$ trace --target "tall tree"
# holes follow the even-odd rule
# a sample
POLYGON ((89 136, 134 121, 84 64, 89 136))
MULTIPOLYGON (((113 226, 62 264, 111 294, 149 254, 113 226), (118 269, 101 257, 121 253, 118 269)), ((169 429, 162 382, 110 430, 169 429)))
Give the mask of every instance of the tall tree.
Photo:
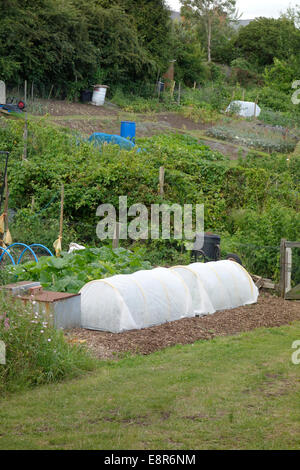
POLYGON ((129 87, 139 81, 153 80, 159 67, 163 70, 172 50, 163 43, 163 38, 167 40, 170 28, 168 12, 163 0, 152 0, 153 22, 151 30, 151 11, 146 0, 111 0, 106 4, 104 0, 21 0, 0 0, 0 78, 8 81, 10 86, 14 86, 26 79, 34 83, 36 88, 43 92, 53 87, 62 95, 75 96, 78 91, 99 80, 106 80, 112 86, 123 85, 129 87), (160 5, 159 13, 155 9, 155 5, 160 5))
POLYGON ((281 18, 285 18, 289 20, 292 20, 297 28, 300 29, 300 5, 296 5, 294 8, 290 6, 286 11, 281 13, 281 18))
POLYGON ((214 26, 218 25, 219 26, 235 19, 236 15, 236 0, 183 0, 182 2, 183 6, 182 13, 185 17, 189 18, 194 21, 203 22, 206 31, 207 53, 207 59, 209 63, 212 59, 212 39, 214 32, 214 26))
POLYGON ((286 18, 281 18, 277 19, 260 17, 250 22, 247 26, 240 28, 237 39, 235 43, 235 50, 238 57, 242 57, 246 59, 255 66, 260 71, 264 70, 265 66, 272 65, 275 57, 281 60, 287 60, 293 55, 299 56, 300 42, 300 32, 295 26, 294 21, 286 18))
MULTIPOLYGON (((34 80, 35 84, 42 82, 46 84, 58 84, 58 82, 75 81, 82 76, 85 70, 90 69, 93 63, 94 47, 89 40, 86 24, 73 4, 71 0, 39 0, 34 2, 14 0, 14 8, 8 7, 3 10, 0 25, 0 56, 14 62, 20 79, 34 80)), ((9 76, 5 79, 10 79, 13 84, 17 83, 16 75, 9 76)))
POLYGON ((114 5, 120 7, 123 12, 130 18, 132 28, 136 28, 141 46, 151 55, 152 60, 156 63, 158 68, 162 70, 166 67, 169 60, 173 58, 171 47, 172 39, 171 35, 172 31, 172 24, 170 15, 170 11, 166 4, 166 0, 98 0, 99 4, 105 8, 109 8, 114 5))
POLYGON ((204 66, 206 54, 205 50, 201 47, 201 43, 199 42, 196 28, 191 26, 185 22, 179 21, 181 22, 174 22, 173 41, 173 45, 172 50, 174 59, 176 60, 175 75, 177 81, 183 81, 186 85, 191 86, 196 82, 203 82, 208 76, 208 68, 204 66))

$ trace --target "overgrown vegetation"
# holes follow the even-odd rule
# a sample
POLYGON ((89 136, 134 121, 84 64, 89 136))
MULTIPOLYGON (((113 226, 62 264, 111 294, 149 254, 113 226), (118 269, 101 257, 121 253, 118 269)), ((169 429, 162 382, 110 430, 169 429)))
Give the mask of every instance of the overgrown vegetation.
POLYGON ((63 252, 59 258, 53 257, 43 257, 37 262, 31 262, 16 266, 10 266, 7 270, 7 280, 14 281, 30 280, 39 281, 46 290, 52 290, 60 292, 65 292, 76 293, 89 281, 111 276, 118 274, 129 274, 139 270, 151 268, 150 262, 144 261, 140 254, 131 252, 123 248, 113 249, 107 246, 99 248, 88 248, 68 254, 63 252))
POLYGON ((35 312, 33 306, 21 304, 18 300, 11 300, 7 297, 0 296, 0 340, 6 344, 6 364, 0 366, 0 393, 2 397, 6 392, 17 391, 40 384, 57 382, 63 379, 77 376, 96 367, 96 362, 83 346, 67 344, 62 331, 54 329, 50 324, 53 320, 35 312))
MULTIPOLYGON (((58 220, 60 183, 65 184, 65 204, 64 247, 71 240, 89 245, 100 246, 96 234, 97 219, 96 210, 101 203, 111 203, 118 209, 120 196, 127 196, 128 207, 137 202, 143 203, 149 208, 154 203, 205 204, 205 229, 222 234, 222 247, 231 247, 234 240, 236 246, 235 251, 244 256, 243 260, 247 268, 258 274, 276 278, 278 274, 278 249, 281 237, 296 240, 300 232, 299 200, 300 163, 297 155, 290 156, 273 154, 264 157, 253 152, 233 166, 228 158, 202 144, 195 138, 183 135, 164 135, 137 140, 142 152, 121 150, 116 146, 104 146, 101 152, 86 142, 80 142, 68 133, 49 127, 42 121, 29 123, 28 161, 21 160, 23 141, 23 121, 3 121, 0 128, 1 148, 11 151, 9 169, 10 206, 17 211, 11 227, 11 232, 22 233, 22 241, 29 243, 41 241, 51 249, 58 232, 49 232, 49 221, 58 220), (165 169, 164 197, 159 195, 158 186, 159 167, 163 165, 165 169), (249 245, 249 249, 245 250, 243 245, 249 245), (32 210, 32 196, 35 202, 32 210), (273 247, 272 256, 269 247, 273 247)), ((143 246, 146 250, 145 258, 153 264, 172 264, 180 260, 188 261, 183 242, 173 239, 167 242, 162 240, 134 242, 134 246, 143 246)), ((124 246, 130 248, 132 241, 125 241, 124 246)))
MULTIPOLYGON (((216 12, 208 1, 206 10, 202 1, 184 2, 181 21, 171 22, 164 0, 147 2, 136 0, 92 1, 77 0, 40 2, 34 7, 17 1, 7 2, 0 28, 1 56, 7 55, 5 63, 1 58, 0 77, 10 81, 10 85, 18 87, 25 78, 41 89, 55 88, 57 95, 75 99, 88 84, 103 81, 110 85, 111 100, 127 112, 152 113, 166 111, 177 112, 193 121, 215 126, 208 132, 214 137, 252 148, 249 158, 233 166, 220 154, 209 149, 190 137, 176 136, 162 136, 137 142, 144 152, 126 152, 110 146, 100 154, 96 149, 46 125, 46 119, 29 125, 28 160, 21 162, 23 127, 22 122, 1 123, 1 149, 11 150, 10 177, 10 205, 17 210, 12 227, 17 237, 29 242, 42 242, 51 248, 58 231, 59 187, 63 181, 66 193, 65 204, 64 241, 66 245, 75 238, 90 245, 98 243, 95 233, 97 205, 108 201, 118 207, 118 195, 128 195, 128 205, 143 201, 148 207, 155 202, 205 203, 206 229, 221 232, 225 247, 234 240, 237 246, 255 246, 256 257, 243 251, 248 268, 269 276, 277 276, 277 255, 270 256, 270 246, 276 251, 281 237, 296 238, 299 231, 299 161, 297 152, 290 157, 299 139, 300 107, 292 103, 292 82, 298 78, 300 33, 298 9, 289 8, 279 19, 259 18, 240 28, 235 27, 235 1, 226 2, 218 1, 219 8, 216 12), (242 120, 224 117, 224 112, 232 99, 258 102, 263 111, 253 125, 242 120), (175 60, 175 91, 168 89, 158 97, 156 83, 167 69, 170 60, 175 60), (158 169, 162 164, 166 170, 165 192, 163 200, 157 193, 158 169), (269 157, 256 154, 255 149, 270 153, 269 157), (181 81, 180 97, 177 84, 181 81)), ((163 245, 159 241, 145 243, 151 263, 173 262, 186 255, 181 244, 173 240, 163 245)))
MULTIPOLYGON (((34 94, 46 98, 50 95, 71 100, 78 99, 81 91, 97 83, 105 83, 110 86, 109 92, 111 96, 119 92, 132 93, 135 97, 150 98, 156 95, 156 84, 159 79, 170 80, 163 77, 171 61, 175 61, 175 81, 191 88, 195 83, 205 86, 212 82, 216 85, 240 85, 253 91, 254 99, 259 95, 260 102, 270 108, 285 111, 292 110, 286 96, 291 94, 291 83, 296 80, 299 67, 299 8, 290 8, 277 19, 267 18, 257 18, 244 27, 238 27, 235 0, 225 1, 221 0, 204 2, 197 0, 184 0, 181 19, 172 22, 169 11, 164 0, 115 0, 111 1, 103 0, 41 0, 33 5, 29 2, 3 0, 3 11, 0 29, 0 79, 4 79, 15 94, 23 85, 25 79, 34 86, 34 94)), ((148 111, 150 104, 140 101, 140 106, 148 111)))
MULTIPOLYGON (((43 257, 35 264, 27 251, 20 266, 12 266, 5 255, 1 263, 0 283, 28 280, 38 281, 48 290, 77 293, 88 281, 162 265, 189 264, 192 252, 186 250, 187 240, 174 238, 174 221, 171 215, 171 239, 165 241, 162 232, 156 240, 120 240, 121 248, 113 249, 108 241, 96 238, 97 207, 104 202, 119 208, 119 196, 127 196, 127 206, 142 202, 150 212, 151 204, 205 204, 205 231, 221 234, 221 257, 236 252, 250 272, 279 281, 280 239, 300 240, 300 129, 299 80, 300 10, 290 8, 278 19, 260 18, 241 28, 236 24, 235 0, 184 0, 181 20, 172 22, 165 0, 40 0, 35 2, 2 0, 2 15, 0 25, 0 79, 6 80, 9 94, 22 97, 24 80, 35 97, 49 99, 41 101, 32 98, 27 104, 28 120, 27 159, 22 158, 26 135, 23 117, 0 118, 0 150, 10 151, 8 174, 9 200, 9 226, 14 240, 26 243, 42 243, 52 250, 59 232, 60 188, 64 185, 63 251, 60 257, 43 257), (156 119, 155 113, 165 113, 179 121, 178 134, 174 134, 173 122, 167 124, 168 134, 136 139, 136 149, 127 152, 114 145, 92 146, 78 133, 51 125, 65 122, 47 117, 51 109, 50 97, 77 101, 82 91, 97 83, 109 84, 108 97, 120 110, 118 116, 156 119), (257 119, 246 120, 224 112, 232 100, 256 101, 263 110, 257 119), (70 254, 66 252, 70 242, 83 243, 87 248, 70 254), (235 154, 229 158, 212 148, 224 148, 224 141, 235 154), (159 170, 162 165, 165 171, 163 194, 159 190, 159 170), (174 64, 174 80, 164 74, 174 64)), ((75 445, 90 448, 102 448, 199 448, 199 419, 203 428, 200 445, 204 447, 226 447, 295 448, 299 442, 296 426, 298 398, 286 385, 298 383, 290 361, 290 348, 300 325, 261 331, 156 353, 149 358, 138 357, 98 365, 82 344, 72 345, 52 325, 52 319, 36 313, 34 300, 30 307, 0 296, 0 340, 6 343, 7 363, 0 366, 0 394, 4 403, 0 408, 0 446, 15 447, 69 448, 75 445), (19 394, 15 400, 9 393, 78 376, 98 368, 84 381, 19 394), (148 426, 147 440, 138 441, 136 437, 146 422, 148 426), (141 396, 131 395, 134 387, 141 391, 141 396), (190 366, 201 359, 197 372, 190 366), (20 431, 20 415, 27 432, 20 431), (186 410, 186 394, 192 397, 186 410), (35 439, 43 430, 43 440, 35 439)), ((300 283, 300 250, 294 249, 292 284, 300 283)), ((95 125, 106 126, 95 113, 95 125)))
POLYGON ((136 0, 127 1, 119 0, 108 1, 104 0, 41 0, 35 3, 18 1, 3 0, 0 30, 0 78, 10 82, 11 86, 18 86, 26 79, 34 84, 36 90, 45 97, 54 85, 53 96, 67 97, 71 99, 78 98, 79 92, 89 85, 106 81, 111 87, 121 82, 127 88, 134 87, 134 82, 142 83, 148 80, 154 80, 158 69, 166 68, 169 58, 170 50, 168 46, 171 41, 171 24, 168 11, 163 0, 140 1, 136 0), (167 47, 161 47, 163 42, 167 47))

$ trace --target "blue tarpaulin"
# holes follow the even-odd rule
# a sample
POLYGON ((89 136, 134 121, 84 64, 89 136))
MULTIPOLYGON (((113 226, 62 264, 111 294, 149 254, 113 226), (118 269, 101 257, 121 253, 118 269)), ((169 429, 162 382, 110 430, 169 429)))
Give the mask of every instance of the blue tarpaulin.
POLYGON ((110 143, 115 145, 119 145, 121 149, 131 150, 135 147, 134 143, 129 140, 122 137, 118 135, 113 135, 104 133, 100 133, 96 132, 91 135, 88 139, 88 141, 93 143, 96 145, 102 146, 105 143, 110 143))
POLYGON ((17 105, 9 104, 0 104, 0 108, 8 112, 9 113, 13 112, 17 113, 21 113, 22 111, 17 105))

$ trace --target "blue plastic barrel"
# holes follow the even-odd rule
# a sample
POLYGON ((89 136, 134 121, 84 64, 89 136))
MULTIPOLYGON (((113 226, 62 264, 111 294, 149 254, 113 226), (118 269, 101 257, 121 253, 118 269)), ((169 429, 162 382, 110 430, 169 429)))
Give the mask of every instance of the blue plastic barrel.
POLYGON ((136 127, 136 123, 131 121, 121 121, 120 135, 124 138, 129 140, 135 143, 136 127))

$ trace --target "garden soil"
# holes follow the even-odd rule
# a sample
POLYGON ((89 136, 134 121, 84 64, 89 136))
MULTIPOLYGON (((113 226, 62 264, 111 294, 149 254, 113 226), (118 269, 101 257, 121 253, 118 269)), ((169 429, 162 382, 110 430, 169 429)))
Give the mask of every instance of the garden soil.
MULTIPOLYGON (((150 137, 158 134, 171 132, 188 133, 193 133, 197 138, 197 133, 202 135, 215 124, 196 122, 178 113, 173 112, 140 114, 126 112, 117 106, 107 101, 104 106, 94 106, 90 104, 72 103, 67 101, 51 100, 39 100, 41 108, 37 106, 38 114, 43 108, 43 113, 48 115, 49 121, 57 125, 65 127, 80 133, 86 137, 95 132, 101 132, 118 135, 120 131, 120 122, 123 120, 132 120, 136 121, 136 132, 138 137, 150 137)), ((200 138, 200 141, 212 149, 219 151, 233 160, 236 160, 240 154, 245 155, 249 152, 247 149, 239 149, 239 147, 223 141, 221 142, 200 138)))
POLYGON ((65 332, 68 341, 80 344, 86 344, 95 356, 101 359, 118 359, 127 353, 147 355, 170 346, 191 344, 198 340, 208 340, 220 336, 232 335, 262 327, 277 327, 288 324, 294 321, 300 321, 300 302, 284 300, 268 293, 261 293, 257 304, 247 306, 229 310, 219 311, 214 314, 199 318, 187 318, 140 330, 134 330, 115 334, 107 332, 78 329, 69 330, 65 332))

